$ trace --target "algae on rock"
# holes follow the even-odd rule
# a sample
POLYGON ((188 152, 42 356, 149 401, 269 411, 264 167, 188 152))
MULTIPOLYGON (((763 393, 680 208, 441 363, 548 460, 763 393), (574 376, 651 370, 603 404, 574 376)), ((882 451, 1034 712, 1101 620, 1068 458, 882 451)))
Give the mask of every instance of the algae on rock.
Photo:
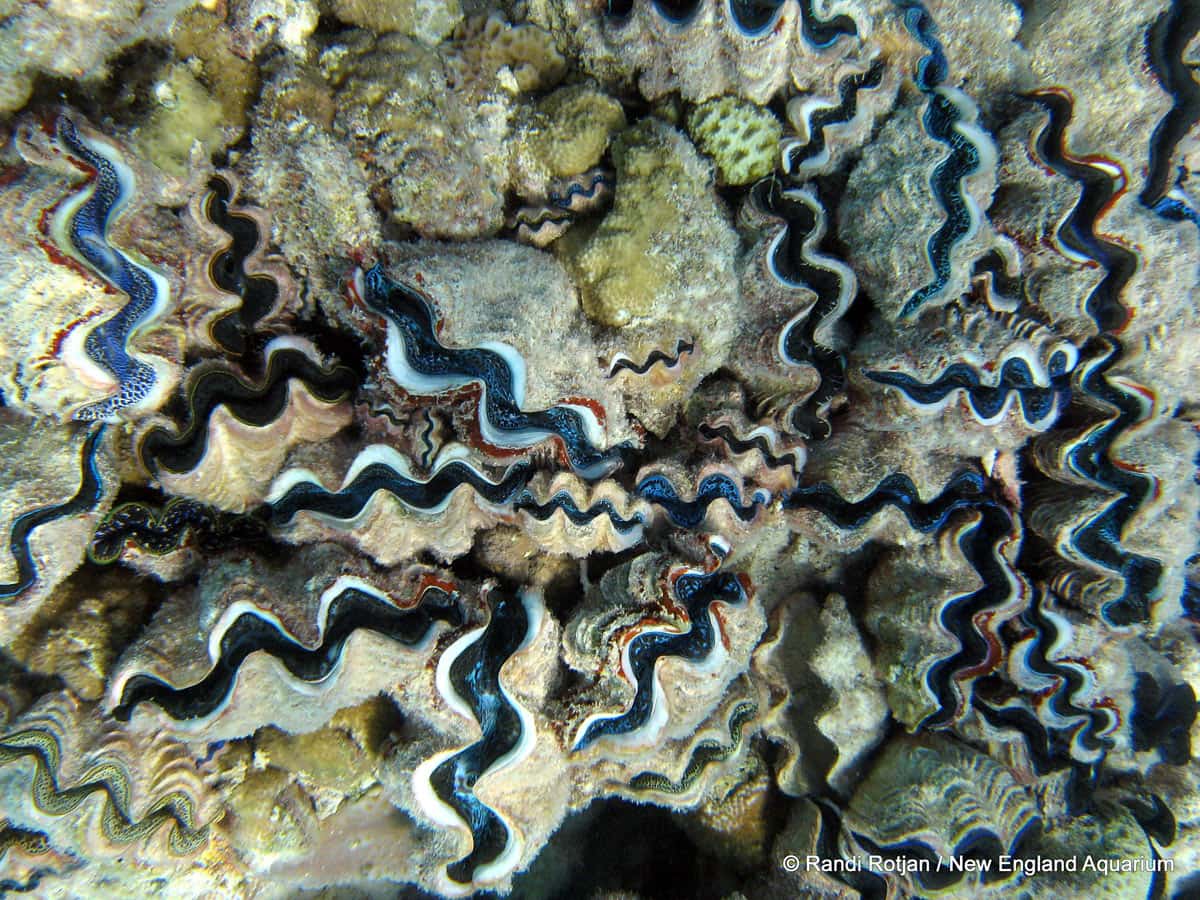
POLYGON ((342 140, 349 139, 365 167, 379 204, 390 209, 394 219, 425 237, 470 238, 494 233, 502 226, 510 151, 507 135, 510 110, 504 102, 471 105, 449 85, 442 56, 413 40, 395 33, 376 38, 368 32, 358 31, 342 37, 324 51, 319 62, 336 98, 335 131, 342 140))
POLYGON ((187 64, 177 63, 167 68, 155 88, 156 108, 139 132, 137 141, 144 156, 162 171, 179 176, 187 174, 194 147, 198 144, 205 158, 225 145, 225 114, 221 104, 198 79, 187 64))
POLYGON ((222 17, 198 6, 187 11, 177 19, 172 31, 177 59, 191 62, 198 70, 197 75, 208 87, 212 95, 221 106, 226 125, 241 132, 248 123, 248 114, 258 89, 259 79, 258 65, 234 51, 236 39, 222 17))
POLYGON ((576 272, 584 312, 593 321, 610 329, 602 338, 603 355, 611 360, 618 354, 639 361, 656 352, 674 353, 681 341, 693 345, 686 362, 664 378, 641 379, 625 386, 627 407, 643 426, 654 433, 665 433, 701 380, 725 362, 741 316, 735 267, 740 241, 713 186, 712 168, 682 133, 658 119, 646 119, 615 137, 611 153, 617 173, 614 207, 591 235, 569 233, 559 244, 564 259, 576 272))
POLYGON ((30 99, 38 75, 84 81, 100 81, 107 76, 110 59, 120 51, 142 41, 163 37, 176 16, 189 5, 190 0, 173 0, 149 4, 127 0, 80 0, 68 3, 36 3, 0 0, 0 19, 5 27, 0 30, 0 116, 19 110, 30 99))

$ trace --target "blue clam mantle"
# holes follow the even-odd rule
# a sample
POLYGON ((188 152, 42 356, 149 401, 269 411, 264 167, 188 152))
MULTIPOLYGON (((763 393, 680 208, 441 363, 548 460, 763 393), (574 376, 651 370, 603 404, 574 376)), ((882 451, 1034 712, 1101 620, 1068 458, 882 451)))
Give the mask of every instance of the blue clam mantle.
POLYGON ((930 177, 930 187, 945 216, 944 223, 927 239, 927 254, 933 275, 932 280, 911 295, 901 309, 900 318, 912 317, 931 299, 941 295, 951 280, 954 265, 953 254, 955 247, 975 234, 982 214, 976 202, 964 188, 964 179, 996 165, 996 151, 991 139, 976 123, 977 107, 963 91, 943 85, 948 73, 948 64, 933 21, 919 0, 897 0, 897 5, 904 10, 905 25, 930 53, 917 64, 916 84, 928 99, 922 120, 927 135, 948 147, 949 153, 934 169, 930 177))
POLYGON ((620 449, 600 450, 596 445, 602 438, 600 426, 591 410, 574 406, 557 406, 546 410, 527 412, 523 410, 525 367, 522 357, 509 347, 457 349, 442 345, 436 335, 434 314, 426 297, 409 286, 392 281, 378 265, 361 276, 360 294, 365 303, 388 320, 387 365, 396 383, 415 394, 434 395, 475 382, 483 387, 479 417, 482 438, 499 447, 526 447, 552 437, 560 441, 572 466, 585 478, 598 478, 621 465, 620 449))
POLYGON ((968 510, 976 519, 957 530, 957 543, 968 563, 977 571, 982 585, 978 590, 952 598, 940 609, 940 625, 960 643, 954 655, 936 661, 922 677, 939 708, 921 723, 924 728, 945 727, 963 715, 965 680, 995 667, 995 637, 980 630, 978 617, 990 610, 999 611, 1020 603, 1023 586, 1000 551, 1011 539, 1013 524, 1010 514, 993 495, 985 478, 979 472, 966 470, 954 477, 942 493, 928 501, 921 499, 911 479, 900 472, 884 478, 870 494, 856 502, 847 502, 827 483, 795 489, 783 499, 784 509, 817 511, 844 529, 859 528, 888 505, 899 509, 913 528, 926 533, 941 532, 955 515, 968 510))
MULTIPOLYGON (((717 0, 723 4, 725 16, 744 37, 753 38, 764 36, 775 30, 785 8, 791 0, 717 0)), ((849 16, 840 14, 827 19, 820 19, 815 12, 813 0, 797 0, 800 12, 801 28, 805 40, 815 48, 822 49, 829 47, 840 37, 857 35, 857 25, 849 16)), ((655 11, 664 19, 674 24, 684 26, 691 22, 702 4, 712 0, 652 0, 655 11)), ((608 0, 608 11, 611 16, 621 20, 631 12, 633 0, 608 0)))
POLYGON ((661 728, 669 714, 655 680, 655 666, 664 657, 679 657, 705 668, 721 655, 721 628, 711 609, 714 603, 743 604, 748 598, 745 578, 735 573, 717 571, 712 573, 694 572, 675 573, 670 579, 669 589, 686 612, 689 628, 682 633, 650 626, 642 629, 626 644, 622 659, 622 669, 635 689, 633 700, 625 711, 618 714, 598 713, 588 718, 579 730, 573 746, 577 752, 605 737, 618 741, 653 739, 655 731, 661 728))
POLYGON ((130 200, 135 188, 132 172, 111 146, 81 137, 70 118, 62 116, 57 123, 57 139, 65 150, 95 172, 93 183, 63 205, 55 221, 55 232, 66 232, 60 241, 107 282, 130 298, 116 314, 89 332, 83 345, 89 358, 118 381, 118 394, 76 410, 76 419, 114 421, 121 410, 147 400, 159 377, 152 366, 133 357, 128 350, 129 340, 168 310, 169 288, 165 278, 108 242, 109 225, 130 200))
POLYGON ((521 841, 501 816, 478 800, 473 788, 480 777, 520 762, 530 753, 535 739, 531 715, 514 700, 501 681, 501 670, 508 659, 527 645, 539 631, 543 614, 540 597, 528 591, 519 598, 495 591, 487 625, 463 636, 447 649, 438 665, 437 680, 439 690, 455 711, 474 720, 482 731, 482 738, 459 751, 438 754, 419 767, 413 777, 417 800, 437 822, 468 827, 471 839, 471 853, 448 866, 445 873, 452 885, 488 884, 506 877, 521 859, 521 841))
POLYGON ((974 414, 982 424, 992 424, 1001 420, 1016 399, 1025 421, 1034 426, 1048 425, 1071 395, 1069 353, 1056 350, 1040 380, 1032 371, 1028 360, 1019 356, 1005 359, 993 384, 985 382, 977 370, 964 362, 949 365, 933 382, 923 383, 907 373, 884 371, 867 371, 867 377, 879 383, 897 388, 915 404, 921 407, 939 408, 959 393, 965 395, 974 414))
POLYGON ((777 343, 777 354, 786 366, 812 365, 821 378, 818 388, 791 412, 791 427, 804 437, 817 440, 829 437, 832 431, 828 416, 830 402, 845 386, 845 355, 835 349, 835 329, 855 298, 858 288, 856 275, 844 262, 820 250, 827 231, 827 214, 818 197, 812 191, 796 188, 781 188, 773 178, 755 184, 750 201, 784 221, 766 250, 767 268, 773 279, 791 291, 811 290, 817 294, 816 304, 792 317, 781 330, 777 343))

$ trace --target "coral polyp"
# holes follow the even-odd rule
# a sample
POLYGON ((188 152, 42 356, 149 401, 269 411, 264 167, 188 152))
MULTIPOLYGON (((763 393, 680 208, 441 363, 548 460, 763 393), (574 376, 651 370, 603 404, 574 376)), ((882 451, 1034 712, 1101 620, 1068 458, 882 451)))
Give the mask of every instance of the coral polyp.
POLYGON ((533 897, 1188 898, 1200 883, 1200 783, 1193 757, 1200 688, 1200 204, 1197 200, 1200 10, 1191 0, 1055 3, 990 0, 484 0, 259 0, 126 10, 90 0, 7 16, 0 58, 0 292, 0 528, 0 893, 82 897, 508 896, 533 897))

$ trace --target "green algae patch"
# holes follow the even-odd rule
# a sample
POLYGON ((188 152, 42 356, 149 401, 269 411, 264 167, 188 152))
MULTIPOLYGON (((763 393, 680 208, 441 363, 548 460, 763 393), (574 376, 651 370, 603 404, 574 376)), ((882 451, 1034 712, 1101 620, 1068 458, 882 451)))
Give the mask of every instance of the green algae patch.
POLYGON ((186 174, 193 145, 199 142, 206 157, 225 145, 225 112, 221 104, 200 81, 185 63, 169 66, 154 90, 158 105, 140 132, 138 142, 143 153, 152 163, 165 172, 180 176, 186 174))
POLYGON ((234 52, 234 37, 221 17, 197 6, 178 17, 172 32, 177 58, 187 61, 207 87, 210 94, 220 105, 225 119, 224 124, 240 131, 247 126, 250 109, 259 90, 259 75, 257 65, 234 52))

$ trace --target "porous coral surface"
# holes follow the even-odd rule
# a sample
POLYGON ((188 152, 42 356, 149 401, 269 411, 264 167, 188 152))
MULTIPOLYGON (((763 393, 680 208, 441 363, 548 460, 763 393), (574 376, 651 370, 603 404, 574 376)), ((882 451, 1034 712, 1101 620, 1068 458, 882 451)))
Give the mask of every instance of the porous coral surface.
POLYGON ((1136 0, 1116 4, 982 0, 483 0, 242 0, 157 3, 0 2, 0 530, 0 894, 60 897, 512 897, 1189 898, 1200 892, 1200 770, 1193 758, 1200 676, 1200 208, 1192 165, 1200 166, 1200 2, 1136 0))

